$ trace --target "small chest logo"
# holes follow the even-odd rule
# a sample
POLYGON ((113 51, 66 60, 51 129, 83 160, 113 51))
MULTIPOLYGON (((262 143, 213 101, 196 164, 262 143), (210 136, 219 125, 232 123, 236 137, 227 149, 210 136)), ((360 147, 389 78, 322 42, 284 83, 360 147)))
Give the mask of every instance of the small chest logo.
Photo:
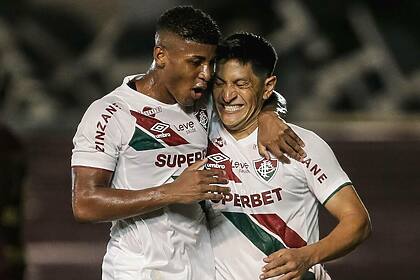
POLYGON ((276 159, 273 159, 267 160, 264 158, 252 162, 255 170, 259 176, 267 182, 269 182, 275 174, 277 170, 278 163, 276 159))
POLYGON ((225 144, 226 144, 225 140, 221 137, 220 137, 213 139, 212 143, 213 142, 219 146, 219 147, 223 147, 224 145, 225 144))
POLYGON ((160 134, 155 134, 155 138, 158 139, 170 137, 172 135, 169 133, 164 133, 169 127, 171 125, 164 123, 160 122, 155 124, 150 128, 151 131, 159 133, 160 134))
POLYGON ((206 131, 207 131, 209 119, 207 113, 206 109, 201 108, 196 112, 194 114, 199 122, 206 131))
POLYGON ((215 163, 219 163, 223 162, 230 159, 228 158, 230 157, 228 157, 222 153, 218 153, 216 154, 215 154, 208 156, 208 159, 213 162, 215 163))
POLYGON ((154 124, 151 128, 151 130, 157 132, 161 133, 165 131, 169 126, 168 124, 162 123, 158 123, 154 124))
POLYGON ((162 107, 159 106, 154 108, 148 106, 144 106, 142 110, 142 114, 146 116, 155 117, 155 115, 161 112, 162 112, 162 107))

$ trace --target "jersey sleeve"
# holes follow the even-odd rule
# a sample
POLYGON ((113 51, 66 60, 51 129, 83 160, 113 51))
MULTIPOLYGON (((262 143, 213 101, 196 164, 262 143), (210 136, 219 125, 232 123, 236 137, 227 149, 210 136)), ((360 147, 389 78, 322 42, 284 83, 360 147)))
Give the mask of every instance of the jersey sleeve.
POLYGON ((305 143, 305 150, 307 156, 301 164, 305 175, 308 187, 310 190, 323 205, 337 192, 343 187, 351 184, 349 177, 341 167, 337 159, 329 145, 324 140, 314 133, 310 131, 301 129, 297 131, 294 126, 292 127, 305 143))
POLYGON ((117 103, 113 103, 102 100, 97 100, 90 106, 84 115, 78 127, 73 140, 74 147, 72 153, 71 166, 82 166, 99 168, 114 171, 122 145, 122 131, 118 122, 118 114, 121 109, 117 103))

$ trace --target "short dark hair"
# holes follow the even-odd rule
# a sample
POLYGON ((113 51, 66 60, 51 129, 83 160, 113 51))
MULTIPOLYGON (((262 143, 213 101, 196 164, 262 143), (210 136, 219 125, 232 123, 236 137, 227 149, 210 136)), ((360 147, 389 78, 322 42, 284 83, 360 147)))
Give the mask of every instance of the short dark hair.
POLYGON ((217 45, 221 37, 221 33, 217 24, 210 16, 202 11, 191 6, 178 6, 164 12, 160 17, 157 24, 157 32, 162 31, 168 31, 176 34, 184 39, 199 43, 217 45))
POLYGON ((273 75, 278 57, 274 48, 267 40, 260 36, 251 33, 243 32, 235 33, 222 40, 217 50, 216 57, 216 61, 219 62, 222 60, 236 59, 244 64, 250 62, 254 70, 257 74, 264 75, 267 77, 273 75))

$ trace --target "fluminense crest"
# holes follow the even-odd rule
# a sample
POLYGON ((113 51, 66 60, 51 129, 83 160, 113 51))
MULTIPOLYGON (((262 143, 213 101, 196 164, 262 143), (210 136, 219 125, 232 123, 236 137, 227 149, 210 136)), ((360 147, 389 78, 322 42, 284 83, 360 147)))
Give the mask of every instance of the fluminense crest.
POLYGON ((266 160, 265 158, 261 158, 261 159, 253 161, 253 166, 258 175, 267 182, 269 182, 275 174, 277 170, 278 165, 278 161, 275 159, 266 160))

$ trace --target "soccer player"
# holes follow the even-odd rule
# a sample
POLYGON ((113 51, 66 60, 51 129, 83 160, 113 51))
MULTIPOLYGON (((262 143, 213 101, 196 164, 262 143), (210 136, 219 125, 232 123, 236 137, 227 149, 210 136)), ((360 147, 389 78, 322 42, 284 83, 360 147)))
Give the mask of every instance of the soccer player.
MULTIPOLYGON (((141 279, 214 279, 214 258, 203 211, 198 202, 207 199, 220 199, 229 191, 224 173, 219 170, 200 170, 205 161, 212 104, 205 94, 213 69, 215 50, 220 37, 220 32, 216 24, 207 14, 191 7, 176 7, 162 14, 158 21, 152 65, 146 74, 129 76, 124 79, 121 85, 109 94, 96 101, 89 107, 79 125, 74 140, 72 160, 73 190, 73 210, 75 218, 82 222, 112 221, 111 234, 102 266, 102 279, 136 280, 141 279)), ((282 151, 299 158, 300 140, 287 125, 271 113, 266 113, 264 121, 269 128, 274 126, 278 129, 272 138, 272 131, 265 136, 271 145, 280 144, 274 148, 282 157, 282 151)))
POLYGON ((276 78, 273 74, 277 59, 276 51, 264 38, 248 33, 238 33, 230 36, 222 42, 216 56, 216 70, 213 89, 213 100, 220 120, 213 119, 209 147, 207 168, 224 170, 228 176, 231 192, 222 199, 212 201, 212 209, 209 214, 211 238, 216 261, 216 271, 217 279, 267 279, 279 275, 281 280, 314 279, 325 280, 330 278, 320 263, 340 257, 352 250, 370 234, 370 222, 368 214, 348 177, 339 164, 328 144, 313 132, 295 125, 289 124, 305 143, 305 150, 307 155, 303 161, 294 161, 290 164, 283 164, 274 158, 268 159, 261 157, 256 148, 258 125, 257 117, 264 103, 271 95, 276 83, 276 78), (318 224, 318 207, 321 203, 338 221, 338 225, 323 239, 319 241, 318 224))

